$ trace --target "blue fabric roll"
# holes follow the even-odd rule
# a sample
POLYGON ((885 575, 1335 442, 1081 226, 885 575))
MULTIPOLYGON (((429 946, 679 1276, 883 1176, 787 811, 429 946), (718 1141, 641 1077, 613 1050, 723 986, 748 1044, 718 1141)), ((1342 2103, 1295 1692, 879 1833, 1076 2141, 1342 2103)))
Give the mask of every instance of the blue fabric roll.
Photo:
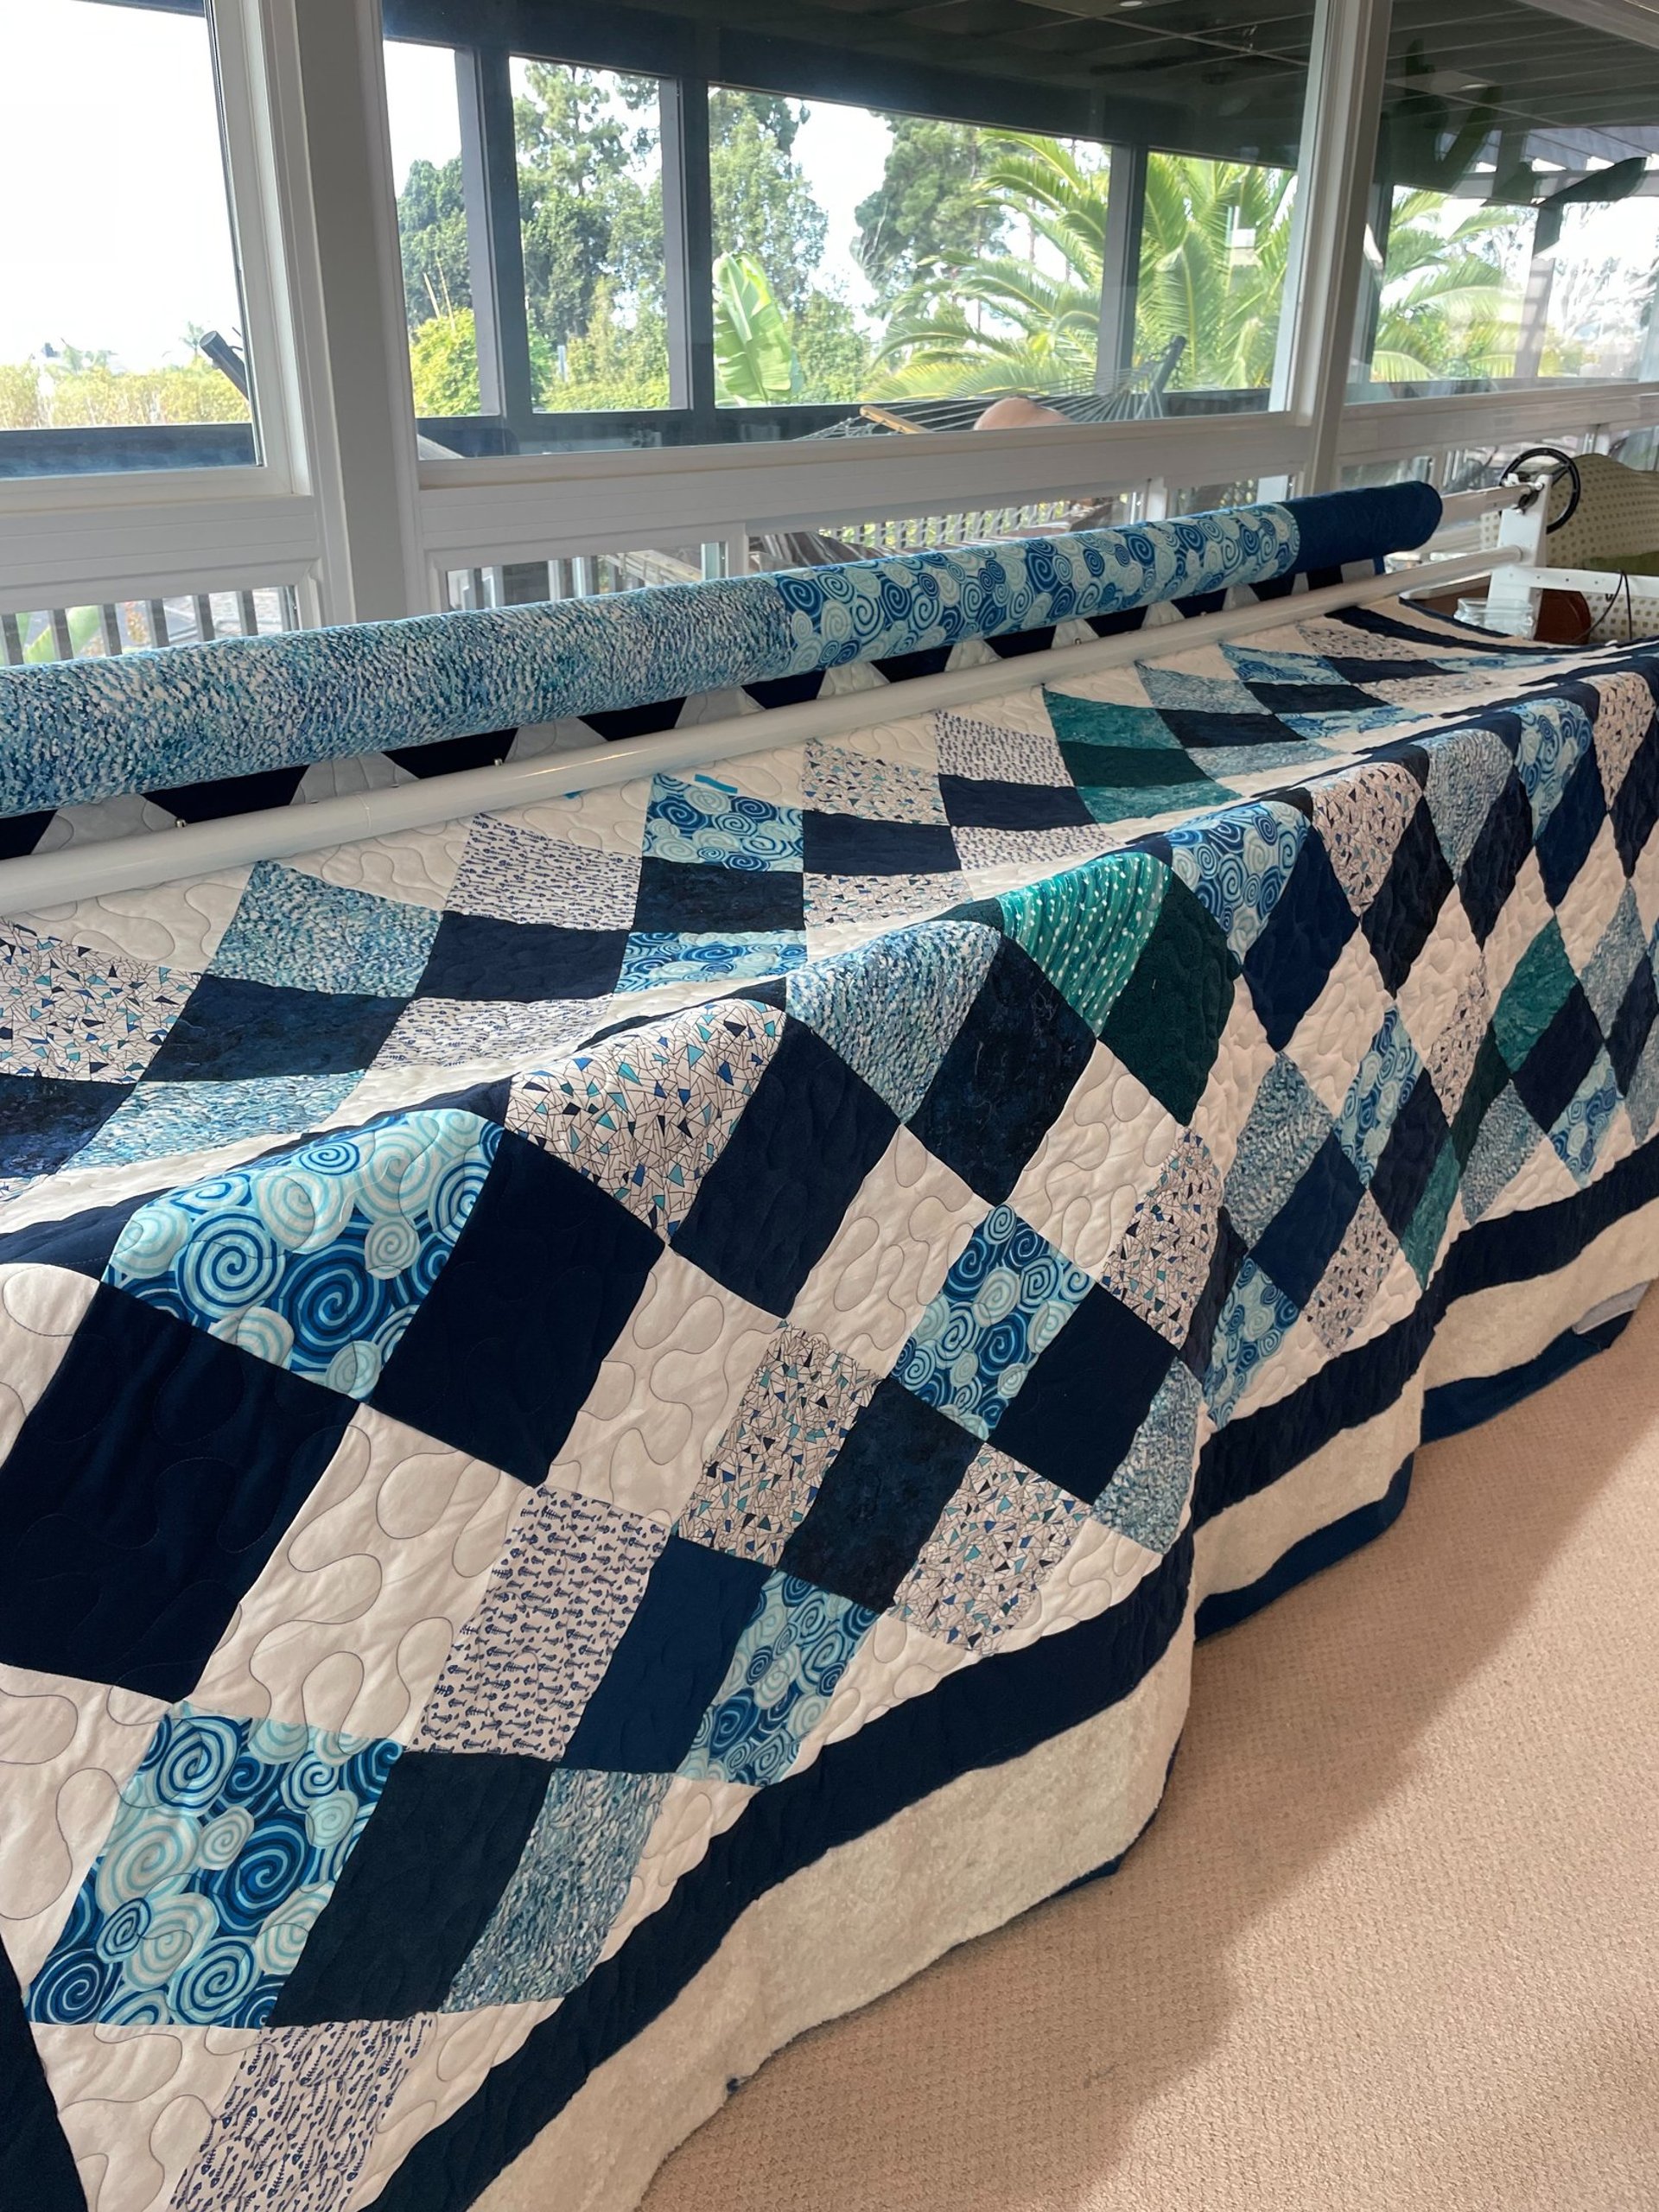
POLYGON ((867 562, 474 613, 438 615, 0 671, 0 817, 620 709, 1048 626, 1376 557, 1421 543, 1439 521, 1439 496, 1413 483, 1078 533, 897 556, 867 562))

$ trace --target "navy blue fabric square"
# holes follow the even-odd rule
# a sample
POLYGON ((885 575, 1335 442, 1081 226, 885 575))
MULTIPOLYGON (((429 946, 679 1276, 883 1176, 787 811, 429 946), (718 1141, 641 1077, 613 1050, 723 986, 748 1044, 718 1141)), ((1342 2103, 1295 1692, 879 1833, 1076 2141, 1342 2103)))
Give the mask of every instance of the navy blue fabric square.
POLYGON ((939 874, 957 871, 960 863, 950 828, 944 824, 893 823, 808 810, 803 817, 804 863, 806 873, 827 874, 939 874))
POLYGON ((31 1075, 0 1074, 0 1177, 17 1177, 49 1173, 79 1151, 131 1093, 133 1084, 87 1082, 31 1075))
POLYGON ((672 1773, 689 1751, 702 1716, 717 1693, 739 1637, 757 1608, 769 1571, 763 1562, 742 1559, 671 1535, 653 1567, 638 1605, 559 1762, 565 1767, 642 1773, 672 1773))
POLYGON ((629 933, 624 930, 569 929, 549 924, 527 924, 449 911, 442 918, 419 988, 419 996, 476 1001, 531 1001, 601 998, 616 988, 629 933))
POLYGON ((1328 1136, 1285 1205, 1255 1245, 1253 1256, 1299 1308, 1305 1306, 1345 1234, 1363 1193, 1357 1174, 1333 1134, 1328 1136))
POLYGON ((1313 716, 1332 714, 1362 714, 1374 710, 1379 702, 1376 696, 1344 681, 1327 683, 1248 683, 1246 687, 1268 712, 1277 715, 1313 716))
POLYGON ((552 1770, 550 1763, 523 1755, 405 1751, 392 1766, 384 1790, 276 2001, 269 2024, 274 2028, 340 2020, 400 2018, 440 2008, 459 1968, 479 1940, 518 1865, 545 1796, 552 1770))
POLYGON ((1219 1215, 1217 1239, 1204 1289, 1196 1304, 1179 1355, 1183 1363, 1201 1381, 1210 1364, 1216 1329, 1223 1306, 1236 1281, 1248 1249, 1244 1239, 1224 1206, 1219 1215))
POLYGON ((99 1287, 62 1360, 0 1469, 0 1660, 176 1700, 188 1694, 234 1611, 334 1452, 354 1408, 351 1402, 106 1286, 99 1287))
POLYGON ((1397 993, 1417 961, 1453 883, 1427 803, 1419 803, 1399 842, 1384 880, 1363 918, 1363 925, 1380 974, 1389 993, 1397 993))
POLYGON ((1580 871, 1606 814, 1599 765, 1593 746, 1588 746, 1568 779, 1565 790, 1537 838, 1536 848, 1545 889, 1552 905, 1558 906, 1580 871))
POLYGON ((1484 946, 1511 891, 1532 844, 1531 805, 1517 775, 1511 771, 1493 804, 1458 881, 1461 899, 1477 941, 1484 946))
POLYGON ((1174 1348, 1143 1319, 1096 1285, 1041 1353, 996 1429, 996 1446, 1085 1502, 1094 1503, 1125 1456, 1175 1356, 1174 1348))
POLYGON ((764 871, 672 861, 649 855, 642 861, 633 927, 640 932, 710 933, 798 931, 804 928, 804 879, 800 871, 764 871))
POLYGON ((228 1081, 270 1076, 346 1072, 368 1067, 408 1002, 404 999, 283 988, 210 974, 203 976, 149 1065, 147 1081, 228 1081))
POLYGON ((1020 948, 1007 939, 998 947, 984 982, 910 1125, 929 1151, 992 1203, 1004 1200, 1082 1075, 1095 1043, 1087 1026, 1020 948))
POLYGON ((953 826, 1017 830, 1034 830, 1090 825, 1095 819, 1072 785, 1061 787, 942 774, 938 780, 948 819, 953 826))
MULTIPOLYGON (((1609 1055, 1622 1092, 1627 1091, 1649 1032, 1659 1012, 1659 995, 1649 962, 1644 958, 1640 962, 1613 1021, 1606 1040, 1609 1055)), ((5 1256, 5 1240, 0 1240, 0 1260, 5 1256)))
POLYGON ((146 1192, 61 1219, 39 1221, 0 1236, 0 1267, 24 1262, 56 1266, 99 1280, 129 1219, 149 1198, 146 1192))
POLYGON ((1354 914, 1334 873, 1320 837, 1306 836, 1291 874, 1266 925, 1245 957, 1243 969, 1266 1035, 1275 1049, 1282 1049, 1321 991, 1337 959, 1357 926, 1354 914))
POLYGON ((722 1154, 705 1175, 687 1218, 672 1238, 677 1252, 749 1301, 779 1316, 787 1313, 806 1278, 836 1234, 855 1191, 890 1143, 899 1124, 892 1109, 811 1030, 790 1020, 722 1154))
POLYGON ((1245 747, 1300 746, 1306 742, 1300 734, 1271 714, 1249 715, 1239 712, 1217 712, 1160 706, 1158 712, 1182 746, 1193 750, 1245 747))
POLYGON ((1510 1073, 1494 1033, 1490 1026, 1481 1044, 1471 1077, 1452 1125, 1452 1143, 1460 1169, 1467 1164, 1485 1116, 1510 1082, 1510 1073))
POLYGON ((980 1447, 980 1440, 889 1377, 880 1381, 828 1470, 816 1499, 783 1549, 779 1567, 878 1612, 887 1608, 980 1447))
POLYGON ((23 2004, 22 1992, 9 1955, 0 1946, 0 2076, 6 2083, 6 2101, 0 2124, 0 2204, 40 2212, 86 2212, 87 2196, 58 2116, 57 2106, 23 2004))
POLYGON ((1615 841, 1625 874, 1632 874, 1659 817, 1659 721, 1656 718, 1631 762, 1611 810, 1615 841))
POLYGON ((1427 1187, 1449 1131, 1434 1087, 1427 1072, 1420 1072, 1403 1102, 1382 1150, 1370 1185, 1372 1197, 1395 1236, 1402 1236, 1427 1187))
POLYGON ((636 706, 593 712, 581 718, 607 742, 632 739, 676 728, 685 702, 683 696, 663 701, 644 702, 636 706))
POLYGON ((149 791, 147 798, 180 821, 194 823, 243 813, 265 810, 290 804, 308 770, 302 766, 222 778, 210 782, 149 791))
POLYGON ((1603 1044, 1594 1016, 1582 989, 1576 982, 1548 1027, 1514 1077, 1516 1089, 1541 1129, 1548 1131, 1580 1086, 1603 1044))
POLYGON ((995 656, 1002 659, 1014 659, 1035 652, 1046 652, 1052 648, 1055 634, 1055 625, 1046 625, 1028 630, 1001 635, 988 635, 984 640, 995 656))
POLYGON ((385 1367, 371 1396, 376 1408, 533 1484, 543 1480, 664 1248, 645 1225, 573 1168, 519 1136, 507 1132, 480 1193, 442 1270, 385 1367))
POLYGON ((1102 1031, 1103 1041, 1179 1121, 1189 1121, 1205 1090, 1233 999, 1237 963, 1214 919, 1182 880, 1171 874, 1154 925, 1132 973, 1113 1003, 1102 1031))

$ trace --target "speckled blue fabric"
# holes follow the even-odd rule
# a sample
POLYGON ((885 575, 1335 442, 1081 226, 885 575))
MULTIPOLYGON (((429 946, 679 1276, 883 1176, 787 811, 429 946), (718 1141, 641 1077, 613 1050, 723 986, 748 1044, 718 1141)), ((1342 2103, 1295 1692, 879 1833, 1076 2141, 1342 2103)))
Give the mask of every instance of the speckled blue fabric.
POLYGON ((698 693, 876 660, 1261 582, 1421 543, 1438 522, 1440 500, 1428 486, 1408 485, 1095 531, 537 605, 426 617, 0 671, 0 817, 20 814, 647 705, 698 693))

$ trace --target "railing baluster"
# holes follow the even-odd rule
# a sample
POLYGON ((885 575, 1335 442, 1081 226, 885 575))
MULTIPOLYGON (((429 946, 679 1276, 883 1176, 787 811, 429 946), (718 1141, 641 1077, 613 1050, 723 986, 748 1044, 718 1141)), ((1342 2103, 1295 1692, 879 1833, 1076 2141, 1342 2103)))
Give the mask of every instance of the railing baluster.
POLYGON ((99 612, 103 642, 105 652, 112 656, 118 655, 123 649, 119 607, 112 603, 106 603, 100 607, 99 612))
POLYGON ((198 638, 200 642, 212 641, 217 635, 217 625, 210 595, 198 593, 194 598, 198 638))
POLYGON ((0 636, 3 639, 6 661, 10 665, 24 665, 25 658, 22 637, 18 616, 16 613, 7 612, 0 615, 0 636))
POLYGON ((258 634, 259 624, 254 593, 251 590, 244 590, 238 594, 238 606, 243 634, 251 636, 258 634))
POLYGON ((168 621, 164 601, 157 597, 146 602, 151 645, 155 648, 166 648, 170 643, 168 621))

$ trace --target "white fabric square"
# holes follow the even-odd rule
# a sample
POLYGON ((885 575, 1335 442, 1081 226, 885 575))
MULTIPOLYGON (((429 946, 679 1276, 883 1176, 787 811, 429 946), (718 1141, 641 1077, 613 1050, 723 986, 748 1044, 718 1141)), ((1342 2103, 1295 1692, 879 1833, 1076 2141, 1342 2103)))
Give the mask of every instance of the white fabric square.
POLYGON ((58 2108, 60 2121, 86 2188, 87 2202, 99 2212, 143 2212, 168 2204, 227 2097, 258 2031, 217 2025, 119 2026, 96 2023, 73 2025, 35 2024, 32 2031, 58 2108))
POLYGON ((26 1986, 50 1953, 81 1882, 108 1834, 121 1789, 139 1765, 165 1703, 125 1690, 0 1664, 0 1801, 3 1802, 6 1849, 0 1856, 0 1935, 20 1984, 26 1986))
POLYGON ((1604 821, 1589 852, 1555 912, 1569 960, 1580 977, 1586 971, 1616 912, 1626 882, 1610 821, 1604 821))
POLYGON ((677 1518, 718 1442, 777 1325, 775 1318, 752 1307, 671 1250, 658 1260, 626 1325, 609 1352, 547 1480, 667 1524, 677 1518))
POLYGON ((907 1128, 901 1126, 854 1197, 831 1243, 807 1277, 788 1316, 791 1325, 812 1331, 876 1376, 885 1376, 988 1208, 962 1179, 932 1156, 907 1128))
POLYGON ((531 1494, 523 1482, 365 1407, 359 1408, 329 1465, 236 1612, 192 1695, 194 1705, 231 1715, 301 1722, 325 1730, 409 1741, 460 1627, 479 1603, 512 1523, 531 1494))
POLYGON ((1096 1044, 1071 1094, 1020 1174, 1007 1201, 1015 1212, 1085 1273, 1096 1276, 1126 1230, 1141 1199, 1155 1181, 1182 1133, 1181 1124, 1105 1046, 1096 1044))
POLYGON ((1516 877, 1516 880, 1487 938, 1484 952, 1488 991, 1495 1007, 1537 934, 1550 920, 1552 912, 1535 851, 1529 851, 1516 877))
POLYGON ((1408 1033, 1421 1057, 1427 1060, 1483 971, 1481 950, 1455 887, 1446 899, 1418 958, 1401 984, 1395 1001, 1408 1033))
POLYGON ((1259 1086, 1276 1057, 1263 1029, 1247 983, 1242 976, 1236 981, 1232 1007, 1219 1040, 1216 1059, 1189 1126, 1206 1147, 1224 1179, 1230 1170, 1259 1086))
POLYGON ((1304 1016, 1286 1048, 1319 1098, 1335 1118, 1340 1116, 1351 1080, 1382 1023, 1390 1001, 1363 930, 1356 929, 1343 949, 1318 998, 1304 1016))

